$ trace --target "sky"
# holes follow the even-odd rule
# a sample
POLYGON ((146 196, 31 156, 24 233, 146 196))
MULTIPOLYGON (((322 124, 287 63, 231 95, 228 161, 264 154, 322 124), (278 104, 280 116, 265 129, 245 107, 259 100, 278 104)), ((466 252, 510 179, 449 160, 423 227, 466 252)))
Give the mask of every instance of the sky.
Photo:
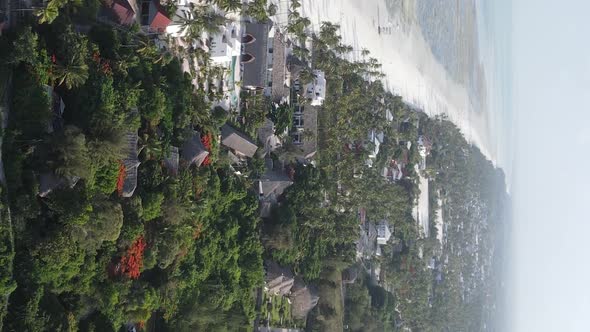
POLYGON ((513 0, 513 106, 516 117, 515 158, 512 181, 514 210, 512 241, 512 266, 509 279, 509 324, 513 331, 590 331, 590 155, 590 9, 590 0, 513 0))

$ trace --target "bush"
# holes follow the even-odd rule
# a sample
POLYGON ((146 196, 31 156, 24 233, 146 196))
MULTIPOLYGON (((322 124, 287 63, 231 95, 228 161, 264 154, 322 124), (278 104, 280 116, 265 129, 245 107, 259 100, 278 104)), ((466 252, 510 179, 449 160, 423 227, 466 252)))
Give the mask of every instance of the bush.
POLYGON ((148 193, 142 194, 143 217, 145 221, 149 221, 154 219, 162 215, 161 207, 164 200, 164 194, 159 192, 157 193, 153 193, 148 193))

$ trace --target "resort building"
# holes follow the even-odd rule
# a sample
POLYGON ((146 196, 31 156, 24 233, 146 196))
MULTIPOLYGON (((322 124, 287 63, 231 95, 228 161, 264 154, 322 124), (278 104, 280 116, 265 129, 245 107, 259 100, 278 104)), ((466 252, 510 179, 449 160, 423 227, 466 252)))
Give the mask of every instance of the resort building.
POLYGON ((386 221, 380 221, 376 226, 377 237, 376 238, 377 242, 379 245, 383 245, 387 244, 390 239, 392 234, 389 227, 389 223, 386 221))
POLYGON ((313 286, 309 286, 305 284, 301 278, 297 277, 296 276, 294 284, 291 290, 291 294, 288 296, 291 300, 292 308, 292 316, 296 319, 304 320, 307 316, 310 311, 316 306, 319 300, 318 292, 313 286))
POLYGON ((267 156, 272 152, 276 150, 282 146, 282 142, 280 137, 275 134, 275 125, 270 119, 266 118, 264 124, 258 129, 257 134, 258 141, 262 144, 263 148, 260 152, 262 157, 267 156))
POLYGON ((209 53, 211 60, 214 64, 220 65, 226 68, 230 68, 232 61, 234 61, 240 56, 242 43, 241 29, 239 24, 234 22, 235 23, 230 23, 226 26, 221 26, 219 32, 211 35, 208 39, 208 43, 209 53))
POLYGON ((417 143, 418 143, 418 150, 421 157, 425 158, 429 155, 432 148, 432 144, 428 138, 424 136, 419 136, 417 143))
POLYGON ((131 197, 137 187, 138 168, 140 164, 138 157, 138 152, 137 147, 138 141, 138 137, 137 130, 133 132, 128 132, 125 137, 127 142, 125 150, 126 157, 123 160, 123 164, 125 167, 125 175, 124 179, 123 188, 121 194, 122 197, 131 197))
POLYGON ((262 218, 266 218, 270 217, 272 207, 277 205, 280 197, 282 196, 285 190, 293 184, 293 179, 286 173, 284 168, 280 167, 274 170, 272 158, 267 158, 266 163, 267 164, 266 171, 256 182, 258 187, 260 206, 260 215, 262 218))
POLYGON ((136 13, 132 6, 130 2, 126 0, 113 0, 109 7, 111 11, 113 20, 121 25, 127 26, 131 26, 136 20, 136 13))
POLYGON ((209 36, 206 40, 204 48, 208 49, 211 60, 213 64, 227 69, 224 75, 213 82, 217 90, 223 92, 223 97, 218 101, 214 102, 214 106, 219 106, 227 111, 238 108, 241 88, 235 83, 241 81, 242 76, 241 69, 242 35, 242 24, 237 22, 233 22, 225 26, 220 27, 220 31, 209 36))
POLYGON ((276 29, 273 29, 272 44, 272 57, 269 58, 273 61, 270 65, 269 86, 271 87, 270 94, 271 100, 273 103, 280 104, 285 102, 289 103, 291 81, 291 77, 287 65, 288 43, 286 36, 276 29))
POLYGON ((224 124, 221 129, 221 141, 222 145, 226 147, 240 160, 247 158, 252 158, 256 152, 258 148, 256 144, 249 139, 245 134, 239 132, 235 129, 227 124, 224 124))
MULTIPOLYGON (((304 163, 310 162, 316 154, 317 150, 318 117, 319 107, 310 105, 300 105, 299 97, 301 92, 301 87, 298 79, 295 79, 291 88, 290 97, 290 104, 294 109, 292 129, 290 133, 291 141, 294 147, 294 151, 297 161, 304 163)), ((292 74, 294 69, 299 70, 293 66, 294 58, 290 56, 289 65, 292 74)))
POLYGON ((322 106, 326 96, 326 80, 324 72, 319 70, 313 70, 314 78, 313 82, 308 84, 305 89, 305 96, 309 99, 312 106, 322 106))
POLYGON ((265 275, 265 282, 264 291, 270 294, 274 295, 278 295, 285 296, 289 294, 294 284, 294 276, 291 270, 287 268, 279 266, 276 262, 272 261, 264 261, 265 275))
POLYGON ((358 277, 359 273, 358 269, 355 267, 350 267, 342 271, 342 282, 345 284, 354 284, 356 281, 358 277))
POLYGON ((319 107, 306 105, 307 106, 302 106, 295 104, 295 111, 293 117, 293 123, 292 130, 290 134, 292 142, 295 147, 295 152, 297 160, 302 163, 306 163, 312 160, 317 151, 318 115, 319 107))
POLYGON ((52 86, 45 85, 46 92, 49 97, 50 107, 49 111, 52 113, 48 120, 46 132, 49 133, 62 129, 63 125, 63 120, 62 116, 65 109, 65 105, 62 98, 55 92, 52 86))
POLYGON ((418 151, 420 155, 421 159, 419 167, 421 171, 426 169, 426 158, 430 153, 432 148, 432 144, 429 139, 423 136, 419 136, 417 143, 418 145, 418 151))
POLYGON ((76 185, 80 178, 75 176, 66 178, 60 177, 52 172, 46 172, 39 175, 39 190, 38 195, 41 197, 45 197, 55 190, 59 188, 66 187, 72 188, 76 185))
POLYGON ((366 161, 366 166, 372 167, 375 160, 380 150, 380 146, 384 141, 384 132, 378 132, 374 130, 369 131, 367 140, 365 143, 365 147, 368 151, 368 158, 366 161))
POLYGON ((182 159, 186 162, 189 167, 194 164, 198 167, 200 166, 209 154, 209 153, 205 148, 202 143, 200 133, 194 130, 192 135, 189 139, 185 141, 182 147, 182 159))
POLYGON ((242 88, 249 90, 262 90, 266 88, 268 83, 268 72, 267 74, 268 65, 267 61, 269 50, 269 37, 270 25, 266 23, 245 23, 245 32, 242 38, 242 42, 244 51, 241 57, 242 74, 242 88))
POLYGON ((385 115, 386 121, 390 123, 393 122, 394 118, 393 114, 392 113, 389 109, 386 109, 385 111, 385 115))
POLYGON ((158 0, 145 1, 145 0, 141 2, 141 11, 140 24, 144 32, 148 34, 161 34, 165 32, 167 28, 171 21, 167 14, 165 10, 161 5, 158 0))
POLYGON ((179 151, 178 147, 171 146, 169 152, 166 156, 163 161, 163 166, 167 169, 169 174, 174 176, 178 174, 179 164, 179 151))

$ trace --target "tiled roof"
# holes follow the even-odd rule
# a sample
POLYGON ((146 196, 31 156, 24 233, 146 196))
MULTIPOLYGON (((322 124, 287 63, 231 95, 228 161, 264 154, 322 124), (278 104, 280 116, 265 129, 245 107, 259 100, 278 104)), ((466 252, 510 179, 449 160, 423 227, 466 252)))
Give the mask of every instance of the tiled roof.
POLYGON ((161 5, 155 0, 153 3, 155 7, 155 12, 153 17, 151 20, 149 25, 151 29, 157 31, 161 33, 165 31, 166 27, 171 23, 171 20, 167 17, 166 13, 161 5))
POLYGON ((258 181, 258 188, 260 196, 260 202, 261 206, 260 211, 260 215, 263 219, 269 217, 272 207, 277 204, 278 200, 283 194, 285 190, 293 184, 293 182, 284 171, 276 170, 267 170, 263 176, 258 181))
POLYGON ((127 0, 114 0, 113 4, 111 8, 119 24, 124 25, 130 25, 134 23, 135 17, 135 13, 127 0))
POLYGON ((185 142, 182 147, 182 158, 187 161, 190 165, 195 164, 197 167, 201 165, 209 153, 202 144, 200 134, 199 132, 194 131, 192 137, 185 142))
POLYGON ((179 161, 179 151, 178 147, 171 146, 168 154, 164 160, 164 164, 165 166, 171 174, 176 174, 178 173, 179 161))
POLYGON ((258 148, 247 136, 237 131, 237 130, 226 124, 221 128, 222 138, 222 144, 240 154, 250 158, 254 156, 255 153, 258 148))
POLYGON ((306 285, 300 277, 296 277, 295 282, 291 290, 292 292, 290 296, 292 303, 292 314, 294 318, 301 319, 305 319, 307 315, 317 304, 319 300, 318 292, 314 287, 306 285))
POLYGON ((243 70, 242 85, 245 87, 251 87, 264 88, 266 79, 268 40, 269 24, 251 23, 246 23, 245 28, 246 34, 251 35, 255 39, 253 42, 249 43, 244 46, 244 54, 249 54, 254 57, 253 61, 243 64, 243 70))
POLYGON ((290 94, 290 89, 285 84, 287 74, 286 57, 286 46, 284 40, 284 36, 278 30, 275 34, 273 41, 273 54, 272 83, 271 94, 273 103, 280 103, 283 98, 288 98, 290 94))
POLYGON ((137 132, 127 132, 126 137, 127 144, 125 149, 126 157, 122 160, 125 167, 125 172, 126 172, 124 181, 123 188, 121 195, 123 197, 131 197, 133 194, 137 186, 137 181, 138 167, 140 164, 138 157, 138 152, 137 148, 138 140, 138 136, 137 132))

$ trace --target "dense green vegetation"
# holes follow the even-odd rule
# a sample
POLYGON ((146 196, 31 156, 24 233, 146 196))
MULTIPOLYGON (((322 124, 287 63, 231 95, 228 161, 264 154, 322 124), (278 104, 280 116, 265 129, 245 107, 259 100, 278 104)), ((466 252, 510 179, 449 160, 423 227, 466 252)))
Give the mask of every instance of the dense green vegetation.
MULTIPOLYGON (((211 166, 196 168, 182 164, 176 176, 161 164, 171 146, 180 146, 187 136, 187 128, 194 128, 215 138, 219 130, 219 120, 210 113, 210 106, 202 92, 194 90, 190 77, 182 73, 177 59, 162 61, 157 52, 147 52, 146 48, 155 47, 141 37, 96 24, 86 36, 75 32, 67 17, 60 16, 52 24, 21 29, 1 38, 3 68, 15 71, 9 124, 4 136, 3 152, 7 176, 8 201, 12 211, 15 245, 14 281, 10 277, 10 231, 4 230, 2 290, 7 297, 18 286, 10 298, 4 325, 7 330, 26 331, 84 330, 117 331, 125 324, 154 325, 160 330, 237 330, 250 325, 254 315, 254 289, 262 284, 262 247, 258 238, 258 202, 247 180, 236 177, 218 155, 218 142, 211 144, 211 166), (138 132, 140 149, 137 190, 131 198, 123 198, 118 194, 122 159, 126 157, 126 134, 138 132), (53 96, 46 92, 49 85, 64 100, 63 128, 47 131, 52 119, 53 96), (69 183, 55 189, 42 199, 38 197, 40 176, 49 172, 69 183)), ((6 214, 3 208, 2 228, 6 226, 6 214)))
MULTIPOLYGON (((360 330, 398 330, 408 327, 414 330, 433 331, 445 330, 460 331, 478 330, 484 322, 484 312, 492 306, 489 301, 491 272, 488 265, 494 255, 493 240, 499 233, 496 225, 501 225, 506 197, 502 172, 494 168, 477 149, 468 143, 457 128, 450 121, 429 118, 406 105, 400 98, 385 91, 379 80, 379 64, 365 53, 365 58, 357 62, 344 61, 339 55, 350 51, 349 47, 341 44, 336 26, 324 22, 318 34, 313 36, 316 68, 324 71, 328 80, 327 97, 320 113, 320 145, 317 168, 300 167, 296 170, 295 184, 286 191, 283 202, 267 223, 268 238, 264 241, 272 257, 281 263, 291 265, 308 280, 315 280, 323 297, 308 322, 308 329, 328 331, 342 321, 343 315, 350 328, 360 330), (363 207, 371 220, 386 219, 395 230, 395 238, 402 244, 401 251, 394 251, 394 245, 384 245, 382 258, 373 258, 383 269, 381 285, 395 291, 391 293, 367 281, 350 288, 360 301, 370 302, 373 306, 348 308, 343 313, 332 290, 340 284, 337 273, 354 261, 354 243, 358 237, 357 211, 363 207), (430 179, 433 202, 440 196, 443 201, 443 217, 448 227, 445 244, 440 247, 433 224, 430 238, 421 238, 411 212, 418 193, 414 165, 420 161, 415 142, 418 135, 427 135, 434 145, 423 174, 430 179), (404 179, 391 184, 384 181, 379 172, 388 160, 399 158, 404 152, 409 156, 404 179), (366 164, 369 149, 364 142, 370 129, 384 133, 385 139, 372 168, 366 164), (427 266, 432 257, 449 260, 439 271, 427 266), (407 152, 404 142, 409 140, 415 143, 407 152), (475 271, 484 265, 488 272, 483 275, 475 271), (482 261, 475 260, 475 251, 482 261), (387 119, 386 110, 390 111, 391 117, 387 119), (392 307, 398 308, 394 317, 392 307), (475 245, 476 235, 480 241, 475 245)), ((436 214, 433 203, 432 224, 436 214)))
POLYGON ((440 329, 472 331, 479 329, 493 306, 495 275, 492 265, 493 260, 502 259, 496 251, 502 250, 496 247, 497 238, 502 237, 506 212, 509 207, 505 186, 505 179, 502 171, 494 168, 491 162, 484 157, 478 149, 467 143, 457 128, 446 119, 427 119, 424 124, 424 130, 432 137, 434 146, 433 152, 429 159, 429 164, 436 176, 433 183, 434 192, 439 192, 443 202, 442 215, 448 226, 443 252, 448 252, 448 262, 443 270, 445 281, 433 288, 433 302, 432 319, 440 329))
POLYGON ((395 330, 397 319, 395 309, 395 301, 393 295, 380 286, 372 284, 368 275, 363 274, 357 281, 346 288, 345 307, 345 320, 348 326, 351 331, 388 331, 395 330))

